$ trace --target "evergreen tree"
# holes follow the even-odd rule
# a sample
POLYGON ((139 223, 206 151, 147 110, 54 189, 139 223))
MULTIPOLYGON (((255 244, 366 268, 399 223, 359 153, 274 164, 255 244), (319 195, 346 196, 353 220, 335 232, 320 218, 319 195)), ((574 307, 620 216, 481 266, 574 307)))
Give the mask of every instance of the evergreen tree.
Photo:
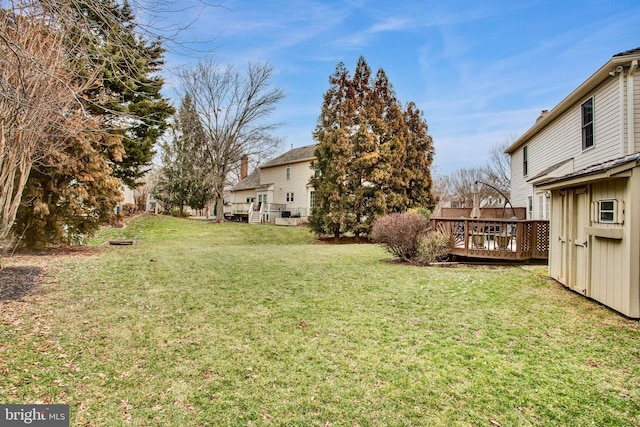
POLYGON ((73 3, 76 19, 85 25, 72 28, 68 35, 68 45, 84 44, 89 47, 89 55, 73 58, 73 66, 78 72, 79 78, 87 74, 97 76, 96 83, 83 92, 84 106, 93 116, 104 116, 106 125, 111 133, 121 135, 125 154, 120 158, 110 158, 114 175, 122 180, 124 184, 132 188, 138 185, 138 179, 146 173, 154 154, 153 146, 167 128, 167 120, 175 111, 160 92, 164 83, 163 79, 156 74, 162 68, 164 49, 158 40, 148 40, 137 33, 135 18, 128 1, 102 0, 97 8, 95 0, 81 0, 73 3))
POLYGON ((161 144, 161 165, 158 178, 153 191, 157 198, 169 205, 179 207, 181 215, 186 204, 195 209, 202 209, 209 203, 212 190, 205 161, 206 136, 191 96, 187 94, 183 99, 180 107, 174 119, 174 125, 171 132, 161 144))
POLYGON ((355 223, 354 216, 349 211, 349 163, 352 156, 351 139, 355 123, 354 118, 356 106, 355 93, 349 74, 343 63, 339 63, 334 73, 329 79, 331 85, 325 94, 322 110, 313 137, 319 142, 315 152, 317 160, 314 164, 315 175, 310 182, 315 190, 315 203, 310 214, 309 221, 310 228, 318 234, 332 234, 337 239, 355 223))
POLYGON ((75 121, 79 131, 66 146, 64 150, 51 153, 44 158, 37 168, 33 169, 23 193, 21 202, 14 226, 14 232, 21 238, 19 244, 24 247, 33 248, 41 248, 50 243, 63 244, 74 244, 83 243, 86 237, 93 235, 99 226, 111 218, 115 207, 121 198, 121 185, 119 180, 113 177, 105 152, 109 152, 112 158, 119 158, 123 153, 121 138, 100 133, 98 129, 89 130, 80 117, 67 119, 75 121))
POLYGON ((410 102, 405 109, 404 117, 407 128, 407 135, 406 158, 401 172, 404 177, 407 202, 407 208, 417 208, 421 207, 429 210, 433 209, 436 203, 433 194, 433 182, 430 169, 434 156, 434 150, 432 137, 428 133, 428 127, 422 113, 413 102, 410 102))
POLYGON ((361 56, 352 79, 342 63, 338 64, 336 71, 330 78, 330 89, 325 93, 322 111, 313 135, 318 143, 315 165, 316 175, 310 182, 315 188, 315 203, 310 218, 310 229, 319 234, 333 234, 336 238, 345 233, 352 233, 358 236, 369 235, 375 219, 390 212, 402 212, 411 207, 433 208, 429 167, 433 157, 433 145, 420 111, 411 103, 403 110, 384 71, 380 69, 372 80, 370 68, 361 56))

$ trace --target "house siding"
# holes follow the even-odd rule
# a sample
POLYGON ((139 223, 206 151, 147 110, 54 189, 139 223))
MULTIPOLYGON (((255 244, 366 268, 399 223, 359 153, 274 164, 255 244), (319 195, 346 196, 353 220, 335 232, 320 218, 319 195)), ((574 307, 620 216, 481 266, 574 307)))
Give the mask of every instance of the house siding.
MULTIPOLYGON (((578 129, 578 146, 574 156, 575 160, 574 164, 575 170, 579 170, 591 165, 599 163, 605 160, 617 158, 621 155, 620 149, 621 145, 620 122, 620 109, 623 104, 622 100, 620 99, 618 79, 612 77, 599 86, 593 94, 594 102, 594 147, 583 151, 581 149, 581 138, 580 103, 576 107, 576 111, 578 118, 577 125, 573 125, 578 129)), ((583 102, 592 96, 584 98, 583 102)))
POLYGON ((640 72, 636 71, 636 75, 634 77, 633 87, 634 87, 633 93, 634 99, 634 144, 635 152, 640 152, 640 72))
MULTIPOLYGON (((514 206, 526 206, 528 197, 533 195, 532 183, 526 182, 528 178, 535 176, 545 169, 563 159, 574 158, 574 171, 610 159, 620 157, 621 134, 620 121, 620 101, 618 79, 612 77, 599 86, 592 92, 577 102, 563 114, 554 120, 526 143, 528 147, 528 177, 522 177, 522 146, 512 153, 511 170, 512 182, 511 201, 514 206), (593 96, 594 100, 594 147, 582 151, 581 120, 581 104, 593 96)), ((534 205, 534 218, 536 213, 534 205)))
POLYGON ((246 203, 248 197, 249 198, 254 198, 256 197, 256 193, 255 189, 249 189, 245 190, 233 191, 231 195, 231 202, 234 203, 246 203))
POLYGON ((274 184, 273 199, 268 202, 283 204, 292 209, 299 208, 308 208, 307 185, 314 172, 311 168, 311 160, 290 164, 290 179, 286 180, 286 171, 287 165, 280 165, 261 169, 261 184, 274 184), (286 197, 287 193, 294 193, 294 201, 287 202, 286 197))

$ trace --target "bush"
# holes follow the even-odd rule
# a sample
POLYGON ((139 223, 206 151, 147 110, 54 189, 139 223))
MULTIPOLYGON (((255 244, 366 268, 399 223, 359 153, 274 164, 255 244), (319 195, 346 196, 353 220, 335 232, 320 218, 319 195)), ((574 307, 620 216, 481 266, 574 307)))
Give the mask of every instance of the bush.
POLYGON ((170 214, 171 216, 175 217, 179 217, 186 218, 190 216, 188 212, 184 210, 183 210, 181 214, 180 209, 180 208, 175 207, 171 209, 170 214))
POLYGON ((412 261, 418 258, 420 254, 420 247, 422 239, 429 227, 429 223, 423 215, 413 213, 401 214, 398 213, 385 216, 376 220, 372 229, 371 237, 374 242, 382 244, 386 250, 398 258, 404 261, 412 261))
POLYGON ((419 262, 426 265, 446 259, 449 253, 450 247, 450 236, 439 231, 434 231, 427 233, 423 237, 419 249, 419 262))

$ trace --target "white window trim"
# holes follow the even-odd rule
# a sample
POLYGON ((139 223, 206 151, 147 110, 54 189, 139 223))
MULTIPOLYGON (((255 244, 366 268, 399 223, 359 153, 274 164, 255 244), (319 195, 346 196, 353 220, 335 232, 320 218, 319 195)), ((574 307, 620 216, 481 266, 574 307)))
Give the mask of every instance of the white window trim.
POLYGON ((580 104, 580 111, 581 133, 581 147, 582 151, 586 151, 594 148, 595 146, 595 100, 593 96, 584 101, 584 102, 580 104), (583 132, 584 132, 585 123, 583 121, 584 118, 583 107, 588 101, 591 101, 591 120, 590 124, 592 133, 592 144, 587 147, 583 132))
POLYGON ((618 201, 615 199, 602 199, 597 201, 597 214, 598 214, 597 218, 599 223, 608 224, 614 224, 618 223, 618 201), (613 215, 611 220, 603 220, 602 215, 604 213, 613 215), (611 203, 612 205, 611 209, 603 209, 603 203, 611 203))

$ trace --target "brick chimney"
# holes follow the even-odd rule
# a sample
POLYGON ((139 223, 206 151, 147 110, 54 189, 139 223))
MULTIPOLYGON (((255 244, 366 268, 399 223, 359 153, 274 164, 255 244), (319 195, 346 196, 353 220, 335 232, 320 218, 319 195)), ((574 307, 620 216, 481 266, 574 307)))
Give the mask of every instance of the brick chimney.
POLYGON ((242 180, 248 176, 248 160, 249 160, 247 155, 243 155, 241 159, 240 172, 240 180, 242 180))
POLYGON ((547 114, 549 110, 542 110, 540 114, 536 120, 536 124, 539 121, 547 114))

